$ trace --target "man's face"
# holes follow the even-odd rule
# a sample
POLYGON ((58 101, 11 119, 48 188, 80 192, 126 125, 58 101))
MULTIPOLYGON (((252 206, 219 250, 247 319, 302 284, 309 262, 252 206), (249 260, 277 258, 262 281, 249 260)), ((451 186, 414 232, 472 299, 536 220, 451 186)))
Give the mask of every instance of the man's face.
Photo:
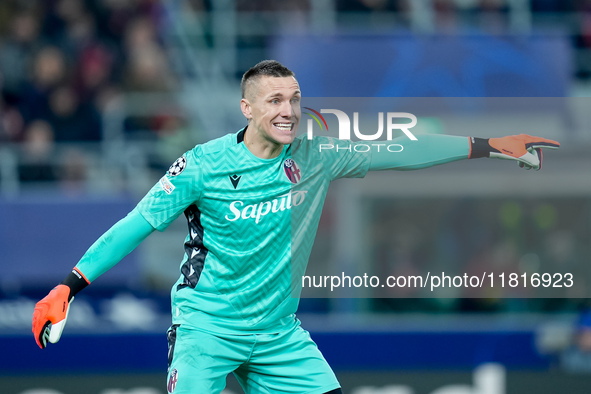
POLYGON ((275 144, 290 144, 295 137, 301 114, 300 102, 301 94, 297 80, 293 77, 275 77, 263 76, 256 79, 251 87, 247 90, 245 99, 242 100, 242 109, 245 116, 250 120, 249 129, 253 128, 258 137, 275 144))

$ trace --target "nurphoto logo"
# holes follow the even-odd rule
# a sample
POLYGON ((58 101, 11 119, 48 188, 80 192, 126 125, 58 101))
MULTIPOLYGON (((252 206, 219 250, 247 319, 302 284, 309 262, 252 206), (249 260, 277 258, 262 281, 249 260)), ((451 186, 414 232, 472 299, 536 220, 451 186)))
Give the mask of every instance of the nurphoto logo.
MULTIPOLYGON (((339 127, 338 138, 342 140, 351 140, 351 122, 349 116, 343 111, 336 109, 321 109, 320 112, 308 107, 303 107, 311 112, 304 112, 313 119, 308 119, 307 126, 307 135, 308 139, 312 139, 314 134, 313 130, 314 126, 314 121, 320 126, 321 130, 328 129, 327 123, 325 119, 321 114, 331 114, 336 115, 339 127)), ((386 139, 391 141, 395 130, 400 130, 411 140, 418 140, 409 129, 413 128, 417 124, 417 120, 416 116, 410 113, 402 112, 388 112, 386 115, 386 139), (409 119, 410 123, 399 123, 394 121, 401 119, 409 119)), ((378 130, 372 134, 363 134, 359 128, 359 112, 353 112, 353 133, 359 140, 368 141, 374 141, 379 139, 383 135, 384 127, 384 112, 378 112, 378 130)))

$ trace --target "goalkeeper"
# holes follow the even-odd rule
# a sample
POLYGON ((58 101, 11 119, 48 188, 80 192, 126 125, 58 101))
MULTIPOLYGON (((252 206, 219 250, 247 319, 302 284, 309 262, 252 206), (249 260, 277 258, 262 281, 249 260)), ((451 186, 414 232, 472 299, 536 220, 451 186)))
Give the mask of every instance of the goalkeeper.
POLYGON ((418 141, 394 140, 390 143, 404 145, 403 151, 393 155, 385 149, 377 152, 357 152, 343 148, 351 142, 324 137, 295 138, 301 115, 301 92, 294 73, 276 61, 263 61, 246 72, 242 79, 241 109, 248 122, 242 130, 197 146, 178 159, 133 210, 94 243, 64 280, 36 305, 33 318, 33 334, 40 349, 59 340, 66 321, 70 305, 76 294, 116 264, 155 230, 162 231, 183 212, 188 224, 188 232, 183 245, 185 253, 180 265, 180 277, 171 290, 172 324, 167 334, 169 344, 168 393, 221 393, 228 373, 234 373, 246 393, 341 393, 340 384, 322 355, 295 315, 299 299, 292 296, 292 263, 303 275, 329 183, 341 177, 362 177, 370 170, 402 170, 419 169, 463 159, 493 157, 514 160, 526 169, 541 169, 543 148, 558 148, 560 144, 551 140, 523 135, 486 139, 453 136, 421 135, 418 141), (342 145, 343 149, 318 151, 321 144, 342 145), (291 205, 298 205, 297 216, 291 205))

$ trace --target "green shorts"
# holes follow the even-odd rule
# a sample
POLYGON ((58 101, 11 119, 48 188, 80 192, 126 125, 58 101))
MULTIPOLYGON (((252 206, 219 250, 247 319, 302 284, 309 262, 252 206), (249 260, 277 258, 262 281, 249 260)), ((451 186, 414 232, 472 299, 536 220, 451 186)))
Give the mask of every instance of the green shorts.
POLYGON ((297 325, 288 331, 274 334, 220 335, 174 325, 168 332, 169 350, 169 365, 167 385, 168 393, 180 394, 209 393, 221 393, 225 386, 227 374, 233 373, 246 393, 298 393, 321 394, 339 388, 340 385, 334 373, 310 337, 309 333, 297 325))

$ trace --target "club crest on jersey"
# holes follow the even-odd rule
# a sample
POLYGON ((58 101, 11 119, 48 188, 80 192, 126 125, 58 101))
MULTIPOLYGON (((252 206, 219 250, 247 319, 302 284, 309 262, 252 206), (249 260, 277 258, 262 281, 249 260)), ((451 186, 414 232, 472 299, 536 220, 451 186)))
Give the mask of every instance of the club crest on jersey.
POLYGON ((301 172, 299 167, 293 159, 286 159, 283 166, 285 171, 286 175, 291 182, 295 184, 299 182, 301 179, 301 172))
POLYGON ((176 368, 171 371, 167 387, 168 393, 173 393, 176 387, 176 386, 178 379, 178 372, 176 368))
POLYGON ((176 176, 180 175, 185 168, 186 166, 186 159, 183 155, 182 157, 178 158, 170 167, 168 171, 168 175, 172 176, 176 176))

